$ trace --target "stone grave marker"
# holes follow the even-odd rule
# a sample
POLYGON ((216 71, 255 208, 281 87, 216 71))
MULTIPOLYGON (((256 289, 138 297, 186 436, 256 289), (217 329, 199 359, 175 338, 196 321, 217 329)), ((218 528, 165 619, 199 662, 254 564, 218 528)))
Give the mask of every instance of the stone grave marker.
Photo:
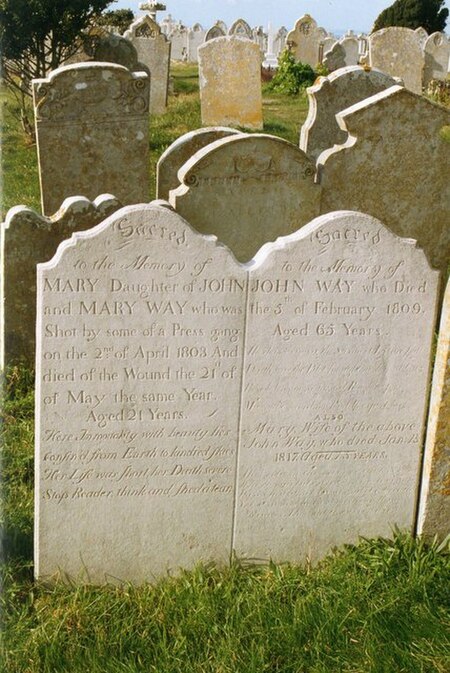
POLYGON ((343 38, 334 44, 330 50, 326 52, 323 62, 330 72, 337 70, 340 68, 357 65, 359 60, 359 43, 356 37, 349 36, 343 38))
POLYGON ((349 140, 343 145, 324 151, 318 158, 319 179, 323 189, 321 203, 322 213, 343 209, 357 210, 368 213, 384 222, 397 235, 416 239, 434 267, 446 272, 450 255, 449 205, 450 201, 450 155, 446 141, 441 134, 442 128, 450 123, 450 111, 399 86, 393 86, 337 114, 338 124, 348 132, 349 140))
POLYGON ((196 230, 206 234, 213 234, 230 248, 237 259, 242 262, 250 260, 264 243, 294 231, 318 215, 320 208, 320 187, 314 183, 315 165, 299 148, 283 139, 263 134, 240 134, 225 138, 209 144, 194 155, 179 169, 178 176, 181 185, 175 190, 170 192, 169 202, 196 230))
POLYGON ((228 31, 228 35, 233 36, 238 36, 252 40, 254 39, 252 31, 249 25, 245 20, 241 19, 237 19, 230 27, 228 31))
POLYGON ((318 26, 316 22, 310 15, 306 14, 299 19, 296 23, 294 29, 289 32, 286 39, 286 43, 295 57, 296 61, 308 64, 314 69, 319 62, 319 46, 324 40, 326 36, 326 31, 318 26))
POLYGON ((203 127, 203 128, 183 134, 168 147, 161 156, 157 163, 156 176, 156 195, 158 199, 168 200, 170 190, 176 189, 180 183, 178 177, 178 171, 196 152, 212 142, 225 137, 238 134, 240 131, 226 127, 203 127))
POLYGON ((309 109, 307 118, 301 129, 300 140, 300 148, 315 160, 323 150, 345 143, 349 134, 337 124, 336 114, 360 101, 401 82, 401 81, 374 69, 366 69, 357 65, 337 70, 327 77, 321 77, 315 85, 307 89, 309 101, 309 109))
POLYGON ((60 571, 83 581, 141 581, 202 561, 226 562, 232 549, 241 557, 296 561, 324 554, 332 545, 355 541, 358 535, 388 535, 392 526, 412 527, 417 490, 438 277, 413 241, 396 238, 380 222, 360 213, 339 212, 319 218, 291 236, 265 246, 250 265, 241 266, 215 238, 196 233, 176 213, 157 203, 124 208, 100 225, 63 243, 52 261, 38 267, 36 576, 43 579, 60 571))
POLYGON ((91 231, 77 234, 61 246, 51 262, 38 268, 37 425, 36 576, 43 578, 62 570, 72 576, 96 583, 117 580, 140 582, 181 566, 190 566, 202 559, 227 562, 230 554, 243 346, 246 271, 237 265, 229 251, 213 238, 200 236, 169 208, 153 204, 124 208, 91 231))
POLYGON ((47 79, 33 79, 33 90, 42 208, 45 215, 53 214, 67 196, 83 195, 92 200, 102 193, 112 193, 123 203, 136 203, 148 200, 149 188, 148 161, 148 126, 149 78, 144 72, 131 72, 121 65, 90 62, 62 67, 52 72, 47 79))
POLYGON ((443 32, 435 32, 427 38, 424 47, 424 87, 427 87, 431 80, 445 80, 448 74, 450 54, 450 40, 443 32))
POLYGON ((146 14, 132 23, 124 35, 135 47, 140 61, 147 67, 151 74, 150 89, 150 113, 159 115, 165 112, 167 106, 169 74, 171 43, 161 31, 160 26, 146 14))
POLYGON ((419 34, 409 28, 399 27, 388 27, 370 34, 369 41, 370 65, 388 74, 402 79, 406 88, 418 94, 422 94, 422 86, 424 59, 419 34))
POLYGON ((219 37, 223 37, 227 34, 226 29, 224 29, 220 22, 217 22, 216 24, 207 30, 205 37, 205 42, 219 37))
POLYGON ((235 36, 226 36, 207 41, 198 49, 199 67, 199 78, 202 122, 203 126, 241 126, 257 130, 263 128, 262 107, 261 78, 260 72, 261 56, 258 45, 247 39, 235 36))
POLYGON ((360 213, 338 212, 319 218, 296 233, 260 251, 250 271, 243 386, 244 392, 237 480, 236 511, 233 546, 238 557, 293 561, 306 556, 316 560, 335 545, 357 542, 358 536, 390 536, 393 526, 411 530, 414 524, 436 305, 438 273, 431 269, 423 252, 410 240, 400 240, 378 221, 360 213))
POLYGON ((0 226, 0 255, 2 270, 0 301, 2 308, 0 336, 0 352, 3 348, 5 353, 0 353, 0 368, 3 363, 7 365, 23 361, 34 368, 35 354, 36 308, 36 264, 50 260, 53 257, 59 244, 74 232, 91 228, 122 206, 113 195, 103 194, 92 202, 82 197, 75 197, 66 199, 57 213, 52 217, 44 217, 24 206, 17 206, 8 211, 5 220, 0 226))
POLYGON ((439 540, 444 540, 450 533, 450 379, 450 281, 446 289, 440 325, 440 329, 434 368, 425 449, 422 489, 418 520, 418 533, 429 538, 437 536, 439 540))
POLYGON ((140 63, 137 51, 131 41, 120 35, 112 33, 102 27, 94 26, 89 29, 83 36, 83 48, 82 53, 77 56, 76 62, 85 61, 90 61, 115 63, 124 67, 134 72, 143 71, 149 73, 144 63, 140 63))
POLYGON ((205 40, 206 32, 198 22, 188 32, 188 62, 198 63, 198 56, 197 52, 199 47, 205 40))
POLYGON ((284 49, 286 45, 286 39, 288 31, 283 25, 277 32, 274 38, 273 49, 276 56, 279 56, 284 49))

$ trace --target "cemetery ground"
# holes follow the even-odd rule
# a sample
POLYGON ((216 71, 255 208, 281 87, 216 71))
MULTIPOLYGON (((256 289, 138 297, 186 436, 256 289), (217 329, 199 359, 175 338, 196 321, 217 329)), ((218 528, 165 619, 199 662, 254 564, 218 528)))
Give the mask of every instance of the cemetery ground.
MULTIPOLYGON (((34 408, 33 373, 19 366, 7 373, 2 409, 2 497, 3 561, 0 608, 3 636, 0 660, 7 673, 196 673, 400 673, 444 673, 450 669, 450 555, 446 544, 427 544, 408 535, 393 532, 392 540, 362 540, 357 547, 349 547, 332 553, 317 566, 265 565, 244 564, 237 559, 228 568, 200 565, 194 570, 138 587, 126 585, 100 587, 59 584, 52 588, 32 582, 34 408)), ((167 113, 151 120, 150 182, 153 196, 156 158, 180 135, 201 125, 196 67, 179 66, 173 70, 174 90, 167 113)), ((20 202, 40 210, 35 146, 28 145, 8 106, 4 112, 3 213, 20 202)), ((298 143, 298 133, 307 111, 306 95, 295 98, 267 92, 264 97, 264 131, 298 143)))

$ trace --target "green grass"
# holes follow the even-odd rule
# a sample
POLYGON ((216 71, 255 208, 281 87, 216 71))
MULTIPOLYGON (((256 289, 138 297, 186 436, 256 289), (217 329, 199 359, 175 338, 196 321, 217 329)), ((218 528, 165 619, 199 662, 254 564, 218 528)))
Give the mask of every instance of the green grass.
POLYGON ((404 534, 395 534, 393 540, 362 540, 358 546, 335 551, 315 567, 273 564, 253 566, 236 561, 229 567, 202 566, 163 579, 155 585, 94 587, 58 585, 49 587, 32 581, 33 376, 22 367, 15 367, 7 375, 3 408, 3 497, 2 523, 4 535, 3 591, 0 600, 3 630, 0 669, 10 673, 335 673, 447 673, 450 669, 450 554, 448 548, 415 540, 404 534))

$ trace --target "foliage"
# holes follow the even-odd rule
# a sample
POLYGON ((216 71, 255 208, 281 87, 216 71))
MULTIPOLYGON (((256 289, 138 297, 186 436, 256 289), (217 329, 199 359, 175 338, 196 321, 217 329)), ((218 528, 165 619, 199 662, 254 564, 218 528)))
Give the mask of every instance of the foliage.
POLYGON ((286 48, 279 57, 279 66, 275 75, 268 86, 270 90, 276 91, 292 95, 297 95, 300 91, 313 84, 316 77, 314 70, 307 64, 296 62, 294 55, 286 48))
POLYGON ((102 26, 110 26, 117 27, 120 33, 123 34, 134 20, 134 15, 132 9, 119 9, 117 10, 110 10, 102 13, 96 20, 96 24, 102 26))
POLYGON ((420 27, 422 27, 430 34, 436 31, 444 31, 449 13, 448 9, 444 7, 446 0, 396 0, 392 5, 381 12, 374 24, 373 31, 392 26, 406 27, 414 30, 420 27))
POLYGON ((76 52, 79 46, 79 36, 95 17, 109 5, 112 0, 0 0, 0 43, 2 58, 2 73, 6 85, 16 93, 21 105, 22 124, 25 131, 32 134, 32 125, 26 113, 25 98, 31 95, 31 79, 42 78, 62 64, 76 52))

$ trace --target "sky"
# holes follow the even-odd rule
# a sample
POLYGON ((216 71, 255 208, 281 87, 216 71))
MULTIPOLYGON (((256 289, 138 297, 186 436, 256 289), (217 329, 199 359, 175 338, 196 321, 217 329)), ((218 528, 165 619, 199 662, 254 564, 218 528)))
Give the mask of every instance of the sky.
MULTIPOLYGON (((284 25, 289 31, 303 14, 310 14, 319 24, 330 32, 344 32, 349 29, 359 32, 370 32, 375 19, 382 10, 392 4, 393 0, 164 0, 168 10, 158 13, 158 21, 170 13, 175 20, 181 20, 186 26, 191 26, 198 22, 206 29, 213 25, 217 19, 222 19, 229 27, 236 18, 243 18, 253 27, 261 25, 266 27, 269 21, 275 29, 284 25)), ((130 8, 137 15, 144 13, 138 10, 139 0, 118 0, 109 9, 130 8)), ((450 0, 446 0, 445 6, 450 9, 450 0)))

